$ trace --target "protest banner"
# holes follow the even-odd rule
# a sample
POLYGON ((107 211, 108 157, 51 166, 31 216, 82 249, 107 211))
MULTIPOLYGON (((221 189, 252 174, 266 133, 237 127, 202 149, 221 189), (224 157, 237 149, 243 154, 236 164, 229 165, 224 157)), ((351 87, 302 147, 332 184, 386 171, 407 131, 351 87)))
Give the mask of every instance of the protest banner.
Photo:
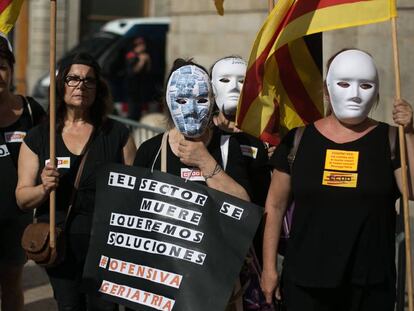
POLYGON ((117 164, 111 164, 104 167, 98 174, 95 210, 90 245, 84 273, 85 286, 103 298, 139 310, 161 310, 200 311, 223 310, 229 299, 243 262, 262 215, 263 208, 194 182, 186 182, 179 177, 143 168, 125 166, 117 164))

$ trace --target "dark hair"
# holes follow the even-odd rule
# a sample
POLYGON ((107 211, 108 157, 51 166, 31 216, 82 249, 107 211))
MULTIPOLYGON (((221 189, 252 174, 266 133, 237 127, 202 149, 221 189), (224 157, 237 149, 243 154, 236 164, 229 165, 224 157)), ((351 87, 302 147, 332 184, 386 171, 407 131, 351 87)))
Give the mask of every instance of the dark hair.
MULTIPOLYGON (((208 76, 208 72, 205 67, 194 62, 192 58, 186 59, 181 58, 177 58, 174 62, 172 66, 165 82, 164 94, 166 93, 167 87, 168 82, 173 72, 180 68, 184 66, 190 65, 195 66, 199 68, 205 72, 208 76)), ((165 96, 164 97, 163 103, 165 107, 164 111, 167 123, 168 128, 170 128, 174 127, 174 124, 172 120, 172 117, 168 108, 166 101, 165 96)))
POLYGON ((6 60, 10 67, 12 71, 15 63, 15 59, 14 55, 10 49, 9 46, 9 44, 6 38, 0 36, 0 58, 2 58, 6 60))
POLYGON ((57 76, 56 77, 56 112, 57 130, 62 131, 67 110, 64 100, 65 90, 65 79, 72 65, 77 64, 81 64, 89 66, 93 69, 97 83, 95 100, 90 108, 89 115, 91 121, 95 128, 99 128, 103 125, 107 118, 108 113, 112 112, 112 100, 108 86, 101 76, 101 69, 100 67, 93 57, 86 53, 76 53, 66 58, 60 63, 57 76))

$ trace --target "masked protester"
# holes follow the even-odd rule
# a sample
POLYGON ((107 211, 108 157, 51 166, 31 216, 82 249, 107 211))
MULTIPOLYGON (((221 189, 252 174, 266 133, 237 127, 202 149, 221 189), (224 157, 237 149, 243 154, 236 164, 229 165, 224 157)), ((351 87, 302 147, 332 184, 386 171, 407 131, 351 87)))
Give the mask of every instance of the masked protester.
MULTIPOLYGON (((395 203, 401 192, 401 169, 398 142, 391 134, 394 130, 388 124, 376 121, 367 116, 378 100, 379 81, 376 67, 370 55, 359 50, 349 49, 340 52, 332 58, 327 67, 326 86, 330 115, 305 127, 291 170, 287 159, 296 130, 288 133, 276 150, 271 160, 274 169, 271 185, 266 203, 266 223, 264 237, 264 268, 262 276, 262 289, 270 303, 280 280, 276 270, 276 255, 282 219, 291 195, 295 201, 293 220, 282 273, 281 289, 283 298, 288 311, 304 310, 361 311, 369 310, 394 311, 395 291, 395 203)), ((414 141, 413 112, 411 107, 406 101, 396 100, 394 104, 393 118, 395 123, 404 126, 410 179, 414 182, 414 141)), ((409 192, 412 200, 414 189, 411 181, 409 192)))
MULTIPOLYGON (((251 199, 253 203, 264 206, 270 182, 270 168, 267 164, 268 160, 267 151, 263 142, 256 138, 248 134, 241 132, 235 125, 235 119, 237 107, 246 72, 247 64, 241 57, 235 56, 227 56, 216 61, 211 68, 210 73, 214 96, 216 105, 218 109, 213 118, 213 122, 219 130, 223 158, 227 158, 227 141, 232 137, 237 140, 240 146, 251 187, 251 199)), ((254 240, 254 247, 249 252, 248 257, 240 275, 241 285, 246 289, 243 296, 244 310, 262 310, 258 307, 253 307, 264 303, 264 298, 260 298, 257 292, 260 293, 259 278, 256 271, 260 271, 260 267, 262 248, 262 226, 260 226, 254 240), (256 291, 256 295, 251 293, 256 291)))
POLYGON ((69 57, 60 64, 56 80, 57 91, 56 116, 57 122, 56 145, 57 167, 53 167, 49 161, 49 124, 45 123, 33 128, 25 138, 20 151, 18 181, 16 196, 19 207, 24 210, 36 210, 37 222, 49 222, 49 195, 52 190, 56 190, 56 225, 65 228, 65 257, 58 265, 46 269, 60 311, 67 310, 118 310, 116 305, 98 298, 91 294, 84 293, 81 288, 83 270, 88 249, 92 223, 93 213, 99 213, 99 209, 95 210, 96 173, 102 165, 109 162, 131 165, 134 158, 136 148, 127 128, 122 124, 107 117, 111 107, 109 90, 101 75, 100 67, 89 54, 77 53, 69 57), (80 177, 77 191, 74 190, 75 180, 79 171, 80 177), (68 216, 69 205, 71 205, 70 213, 68 216))
POLYGON ((11 90, 12 88, 13 68, 15 60, 8 41, 5 37, 0 36, 0 168, 1 174, 0 183, 0 274, 1 310, 7 311, 11 310, 16 311, 23 310, 23 291, 21 281, 23 266, 26 261, 25 255, 21 245, 21 238, 24 227, 31 221, 31 214, 22 214, 19 210, 16 203, 15 192, 17 180, 17 162, 20 146, 28 130, 41 121, 45 115, 43 108, 31 98, 13 94, 11 90))
MULTIPOLYGON (((174 62, 166 87, 166 102, 168 109, 169 129, 167 133, 167 172, 187 180, 204 183, 209 187, 222 191, 245 200, 250 200, 245 188, 248 187, 247 177, 243 168, 243 162, 239 146, 233 139, 229 143, 229 149, 233 157, 224 170, 220 147, 220 137, 211 129, 212 92, 208 74, 204 68, 192 62, 178 59, 174 62)), ((161 161, 159 154, 163 133, 141 144, 137 152, 134 165, 148 168, 153 167, 159 170, 161 161)))

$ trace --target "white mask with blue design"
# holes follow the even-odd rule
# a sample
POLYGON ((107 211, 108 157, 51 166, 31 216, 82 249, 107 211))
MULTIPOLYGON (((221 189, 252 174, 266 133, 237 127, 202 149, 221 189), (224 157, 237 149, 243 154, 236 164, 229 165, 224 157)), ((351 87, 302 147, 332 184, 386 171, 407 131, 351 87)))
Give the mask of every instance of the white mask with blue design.
POLYGON ((167 83, 166 100, 172 119, 177 129, 185 136, 191 138, 196 138, 201 136, 207 128, 210 120, 211 108, 211 90, 209 78, 206 72, 194 65, 186 65, 175 70, 171 75, 167 83))

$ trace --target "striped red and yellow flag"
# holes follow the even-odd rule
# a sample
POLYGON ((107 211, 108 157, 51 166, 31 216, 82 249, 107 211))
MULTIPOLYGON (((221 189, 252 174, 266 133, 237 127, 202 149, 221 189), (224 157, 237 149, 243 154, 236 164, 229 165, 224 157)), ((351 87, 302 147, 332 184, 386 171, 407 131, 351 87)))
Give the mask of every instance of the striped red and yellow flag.
POLYGON ((237 124, 244 131, 272 144, 277 144, 279 140, 279 133, 283 135, 288 129, 312 122, 321 117, 323 113, 322 94, 322 80, 320 71, 316 65, 308 44, 301 38, 308 35, 330 30, 384 21, 396 16, 395 0, 278 0, 277 4, 269 15, 257 36, 251 52, 247 71, 237 113, 237 124))
POLYGON ((23 1, 24 0, 0 0, 0 32, 5 33, 3 34, 8 34, 13 27, 18 17, 23 1))

